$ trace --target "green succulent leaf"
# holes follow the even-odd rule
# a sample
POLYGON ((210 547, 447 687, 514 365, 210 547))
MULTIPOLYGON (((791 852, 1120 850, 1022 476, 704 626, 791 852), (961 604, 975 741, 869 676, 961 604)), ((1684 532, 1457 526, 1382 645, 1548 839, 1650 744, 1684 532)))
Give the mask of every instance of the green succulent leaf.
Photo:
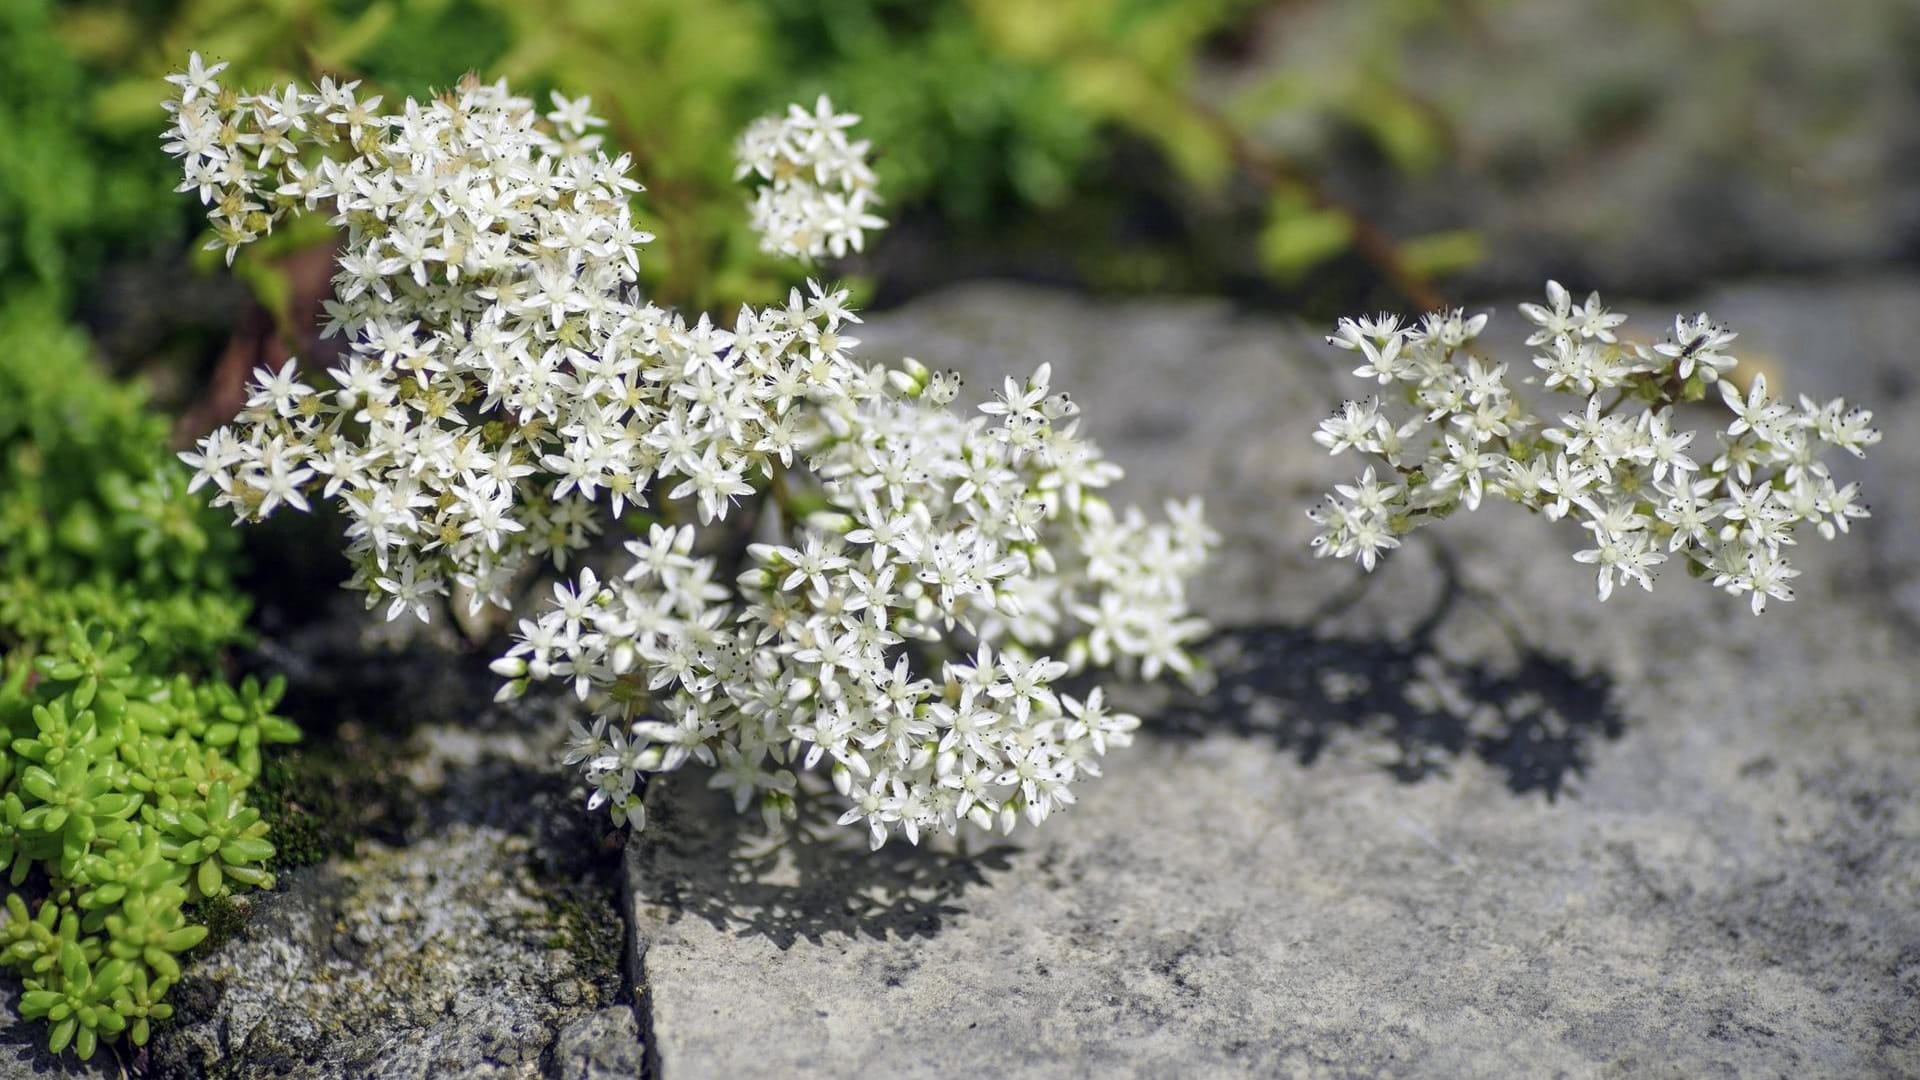
MULTIPOLYGON (((86 1059, 117 1039, 141 1045, 172 1012, 165 999, 208 930, 188 917, 190 900, 274 883, 265 866, 274 852, 246 790, 262 766, 261 748, 297 740, 299 729, 274 712, 286 687, 280 679, 231 685, 220 675, 221 652, 245 641, 246 600, 231 586, 234 538, 185 487, 184 471, 168 449, 166 424, 146 409, 138 390, 111 383, 93 365, 85 339, 62 325, 54 306, 16 291, 0 292, 0 861, 8 882, 0 925, 0 967, 22 982, 21 1015, 44 1025, 48 1048, 86 1059)), ((16 134, 12 78, 0 81, 0 235, 10 220, 6 147, 16 134)), ((25 6, 0 4, 0 56, 18 57, 21 21, 45 16, 44 0, 23 0, 25 6)), ((17 283, 6 240, 0 238, 0 285, 17 283)))

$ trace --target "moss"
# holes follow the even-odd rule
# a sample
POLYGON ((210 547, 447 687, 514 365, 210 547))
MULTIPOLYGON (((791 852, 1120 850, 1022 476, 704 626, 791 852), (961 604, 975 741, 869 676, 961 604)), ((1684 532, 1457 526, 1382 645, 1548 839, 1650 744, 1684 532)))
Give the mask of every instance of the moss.
POLYGON ((265 767, 254 794, 270 827, 270 836, 276 848, 274 868, 280 870, 317 864, 330 856, 351 854, 358 835, 351 822, 356 815, 349 800, 344 797, 340 775, 329 767, 333 756, 324 752, 299 751, 276 758, 265 767))
POLYGON ((267 761, 252 793, 270 827, 269 837, 277 849, 272 867, 279 870, 318 864, 332 856, 352 856, 361 840, 373 839, 402 844, 418 812, 410 781, 400 770, 405 758, 399 731, 368 732, 358 724, 347 723, 327 736, 267 761))
POLYGON ((251 900, 229 894, 210 898, 188 907, 189 920, 204 925, 209 933, 196 952, 203 955, 215 951, 244 928, 254 908, 251 900))
POLYGON ((564 948, 593 973, 603 992, 611 985, 613 990, 606 999, 617 1002, 628 999, 625 981, 621 976, 624 969, 627 931, 624 922, 599 890, 560 889, 549 897, 550 909, 559 922, 548 941, 549 947, 564 948))

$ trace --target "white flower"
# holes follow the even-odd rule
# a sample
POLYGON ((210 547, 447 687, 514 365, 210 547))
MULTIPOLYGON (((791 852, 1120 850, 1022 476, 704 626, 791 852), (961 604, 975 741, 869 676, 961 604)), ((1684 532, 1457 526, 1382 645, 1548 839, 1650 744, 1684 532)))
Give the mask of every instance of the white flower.
POLYGON ((1374 436, 1380 419, 1377 398, 1363 401, 1347 401, 1339 413, 1321 422, 1320 429, 1314 436, 1315 441, 1328 448, 1330 454, 1339 454, 1350 448, 1361 447, 1374 436))
POLYGON ((1671 527, 1670 552, 1687 545, 1706 546, 1718 534, 1713 522, 1730 506, 1726 501, 1709 498, 1722 486, 1719 480, 1711 478, 1694 480, 1677 473, 1671 484, 1657 488, 1668 497, 1654 508, 1657 517, 1671 527))
POLYGON ((1696 436, 1692 431, 1674 431, 1671 426, 1672 409, 1663 408, 1642 413, 1638 435, 1635 456, 1652 465, 1652 477, 1657 483, 1671 470, 1676 478, 1699 471, 1699 464, 1683 453, 1696 436))
POLYGON ((1626 321, 1627 316, 1608 312, 1601 303, 1597 292, 1591 292, 1579 311, 1572 313, 1573 328, 1583 337, 1610 344, 1617 340, 1612 330, 1626 321))
POLYGON ((389 620, 396 619, 401 613, 411 611, 422 624, 431 621, 426 599, 444 592, 444 584, 432 578, 419 576, 416 563, 409 559, 400 562, 394 575, 376 578, 373 584, 394 597, 386 615, 389 620))
POLYGON ((1645 533, 1638 531, 1619 533, 1601 527, 1592 522, 1597 547, 1577 551, 1573 557, 1577 562, 1598 565, 1598 597, 1603 602, 1610 597, 1616 577, 1621 584, 1636 579, 1648 592, 1653 588, 1648 569, 1666 560, 1666 555, 1653 549, 1645 533))
POLYGON ((1714 578, 1714 583, 1733 595, 1751 594, 1751 610, 1757 615, 1762 613, 1769 597, 1791 602, 1794 593, 1788 582, 1801 572, 1791 567, 1775 550, 1763 547, 1726 552, 1723 570, 1714 578))
POLYGON ((314 469, 297 467, 300 451, 290 448, 277 438, 265 448, 255 466, 244 475, 244 482, 260 492, 254 512, 258 518, 266 518, 282 500, 298 510, 306 511, 310 508, 299 487, 315 475, 314 469))
POLYGON ((205 98, 216 96, 218 92, 217 76, 228 66, 224 61, 207 67, 198 52, 191 52, 186 72, 167 76, 166 81, 180 89, 179 106, 190 105, 205 98))
POLYGON ((1546 284, 1548 304, 1544 306, 1532 303, 1524 303, 1519 306, 1521 314, 1539 328, 1527 341, 1528 346, 1571 337, 1576 325, 1576 319, 1573 314, 1571 297, 1567 290, 1556 281, 1551 280, 1546 284))
POLYGON ((1820 499, 1819 509, 1829 516, 1818 524, 1818 531, 1827 539, 1834 539, 1836 529, 1840 532, 1849 532, 1849 519, 1869 517, 1868 508, 1855 502, 1860 486, 1854 481, 1836 489, 1829 480, 1820 499))
POLYGON ((1577 307, 1565 287, 1549 281, 1546 304, 1523 304, 1544 389, 1573 396, 1581 404, 1545 430, 1503 382, 1505 365, 1465 351, 1481 328, 1456 311, 1431 313, 1411 332, 1395 316, 1341 320, 1329 343, 1369 358, 1355 375, 1401 386, 1385 401, 1349 402, 1312 436, 1334 454, 1352 450, 1377 458, 1354 485, 1341 485, 1307 516, 1320 527, 1310 543, 1317 556, 1353 557, 1369 571, 1406 533, 1461 508, 1475 510, 1489 492, 1542 513, 1549 521, 1571 516, 1593 537, 1573 558, 1596 567, 1601 600, 1620 582, 1652 587, 1652 569, 1677 552, 1731 593, 1751 593, 1756 614, 1770 598, 1792 599, 1787 582, 1798 574, 1782 555, 1803 523, 1830 540, 1866 514, 1855 483, 1836 485, 1821 451, 1835 447, 1859 456, 1879 439, 1868 412, 1802 397, 1798 409, 1769 398, 1766 377, 1757 374, 1744 395, 1722 380, 1718 392, 1735 417, 1718 435, 1719 453, 1707 466, 1688 453, 1697 432, 1676 429, 1676 404, 1694 399, 1736 365, 1725 349, 1738 335, 1704 315, 1677 318, 1669 340, 1651 348, 1622 345, 1616 332, 1625 318, 1608 312, 1595 294, 1577 307), (1375 480, 1400 475, 1406 486, 1375 480))
POLYGON ((1368 514, 1354 517, 1345 538, 1333 552, 1336 556, 1356 558, 1366 570, 1371 571, 1375 566, 1380 553, 1400 546, 1400 541, 1392 532, 1387 520, 1379 514, 1368 514))
POLYGON ((1734 367, 1737 362, 1722 351, 1739 335, 1713 322, 1704 312, 1690 320, 1677 316, 1672 334, 1667 341, 1654 346, 1653 353, 1673 360, 1677 377, 1685 381, 1697 370, 1705 381, 1715 381, 1721 373, 1734 367))
POLYGON ((1750 430, 1759 438, 1768 440, 1776 422, 1790 414, 1791 408, 1783 403, 1769 402, 1766 395, 1766 379, 1764 374, 1755 374, 1744 402, 1731 383, 1722 382, 1719 387, 1722 398, 1737 417, 1726 429, 1727 435, 1738 435, 1750 430))

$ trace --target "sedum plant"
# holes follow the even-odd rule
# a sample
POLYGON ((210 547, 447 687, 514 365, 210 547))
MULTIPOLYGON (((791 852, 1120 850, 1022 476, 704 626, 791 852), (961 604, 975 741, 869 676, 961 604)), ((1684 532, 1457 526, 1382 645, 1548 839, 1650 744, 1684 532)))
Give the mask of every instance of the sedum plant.
MULTIPOLYGON (((1100 692, 1060 693, 1058 679, 1091 666, 1198 675, 1184 645, 1204 629, 1188 610, 1184 586, 1214 541, 1195 503, 1173 506, 1166 522, 1111 505, 1100 493, 1120 474, 1079 431, 1078 409, 1043 366, 970 416, 953 408, 960 380, 907 359, 894 367, 861 363, 847 293, 813 284, 766 308, 742 307, 729 325, 660 308, 637 291, 643 232, 630 213, 628 159, 606 154, 586 100, 556 96, 551 111, 472 77, 442 95, 384 110, 349 82, 242 95, 194 56, 176 84, 168 142, 229 254, 295 213, 323 213, 344 235, 325 330, 346 340, 349 358, 309 383, 294 366, 260 375, 246 410, 186 456, 214 502, 246 521, 331 498, 345 511, 353 587, 389 617, 428 617, 446 599, 473 611, 512 608, 519 583, 543 567, 569 573, 603 529, 631 529, 626 566, 573 572, 495 665, 510 699, 538 680, 559 679, 595 705, 596 721, 578 726, 566 758, 617 822, 643 824, 640 778, 700 761, 743 811, 756 804, 772 828, 795 814, 795 798, 829 783, 876 848, 890 836, 1043 821, 1139 722, 1106 709, 1100 692)), ((878 219, 856 120, 824 100, 752 126, 740 142, 740 174, 759 185, 752 214, 771 250, 814 257, 858 248, 878 219)))
POLYGON ((61 323, 45 303, 15 302, 0 310, 0 434, 0 648, 55 639, 74 621, 139 646, 150 669, 165 672, 185 663, 203 667, 242 635, 247 608, 229 579, 238 538, 217 525, 186 489, 187 476, 168 452, 166 420, 148 410, 139 388, 115 384, 93 370, 84 335, 61 323))
POLYGON ((299 733, 274 712, 283 686, 248 680, 236 688, 217 676, 219 652, 241 639, 246 606, 227 576, 236 544, 198 498, 187 494, 185 472, 166 450, 166 428, 133 388, 116 386, 92 368, 83 337, 60 324, 47 305, 15 301, 0 312, 0 338, 15 346, 0 354, 0 868, 8 886, 0 926, 0 965, 22 979, 21 1014, 48 1023, 50 1049, 90 1057, 103 1041, 146 1042, 152 1023, 172 1015, 165 997, 182 975, 181 957, 207 936, 195 907, 241 889, 271 886, 269 828, 247 799, 265 752, 299 733))
POLYGON ((150 1021, 169 1018, 166 991, 182 977, 180 956, 206 938, 208 928, 191 918, 189 905, 221 898, 240 888, 271 888, 269 827, 244 797, 259 771, 261 746, 297 739, 294 725, 273 713, 284 686, 171 677, 142 670, 145 650, 118 644, 111 633, 89 633, 76 623, 29 662, 20 650, 9 654, 0 691, 0 724, 11 738, 0 768, 0 856, 10 885, 0 937, 0 963, 22 977, 21 1015, 50 1024, 49 1049, 89 1058, 100 1043, 125 1035, 137 1046, 146 1043, 150 1021))
POLYGON ((1728 349, 1738 335, 1703 314, 1677 317, 1670 335, 1650 346, 1620 340, 1625 316, 1609 312, 1594 293, 1579 304, 1558 282, 1548 282, 1546 304, 1522 304, 1542 388, 1574 399, 1570 410, 1551 423, 1529 412, 1507 383, 1508 364, 1484 358, 1474 344, 1488 317, 1441 310, 1414 325, 1391 315, 1342 320, 1329 342, 1364 358, 1354 375, 1379 384, 1382 395, 1345 403, 1313 436, 1333 454, 1355 450, 1370 462, 1353 484, 1340 486, 1308 515, 1321 528, 1313 543, 1317 555, 1356 558, 1368 571, 1410 531, 1491 497, 1508 499, 1553 520, 1570 517, 1587 532, 1587 545, 1572 557, 1597 568, 1598 597, 1606 601, 1616 584, 1634 582, 1651 591, 1655 569, 1671 560, 1732 595, 1747 595, 1757 616, 1771 599, 1792 600, 1790 548, 1803 524, 1829 540, 1867 514, 1857 483, 1837 484, 1824 455, 1835 448, 1859 457, 1880 438, 1867 411, 1801 396, 1797 404, 1770 398, 1765 374, 1755 374, 1745 391, 1727 378, 1738 362, 1728 349), (1732 415, 1710 444, 1697 445, 1680 409, 1695 401, 1732 415))

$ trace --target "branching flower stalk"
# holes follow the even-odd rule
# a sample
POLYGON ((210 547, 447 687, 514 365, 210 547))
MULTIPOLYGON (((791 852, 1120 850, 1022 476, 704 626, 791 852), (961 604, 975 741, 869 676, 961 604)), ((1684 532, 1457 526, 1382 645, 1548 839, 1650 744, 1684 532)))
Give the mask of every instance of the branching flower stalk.
POLYGON ((1313 436, 1330 454, 1357 451, 1370 462, 1352 485, 1341 485, 1308 515, 1322 528, 1312 543, 1318 556, 1353 557, 1369 570, 1410 531, 1491 497, 1508 499, 1552 519, 1571 518, 1587 531, 1588 543, 1573 559, 1596 567, 1599 599, 1631 581, 1651 591, 1655 568, 1673 559, 1732 595, 1748 595, 1755 615, 1770 599, 1791 600, 1795 570, 1786 555, 1801 524, 1830 539, 1867 514, 1856 483, 1837 484, 1822 454, 1837 447, 1859 457, 1880 438, 1869 412, 1802 396, 1797 406, 1769 398, 1765 375, 1755 375, 1745 394, 1723 378, 1738 362, 1727 350, 1738 335, 1705 315, 1676 318, 1671 335, 1655 346, 1625 344, 1615 333, 1626 317, 1608 311, 1595 293, 1579 304, 1558 282, 1548 282, 1546 303, 1520 305, 1535 330, 1527 341, 1540 374, 1527 380, 1581 403, 1549 424, 1526 410, 1507 384, 1508 365, 1484 358, 1473 346, 1488 317, 1441 310, 1412 325, 1392 315, 1342 320, 1328 342, 1364 358, 1354 375, 1378 383, 1381 395, 1345 403, 1313 436), (1690 401, 1723 406, 1733 415, 1710 448, 1695 447, 1696 431, 1683 429, 1679 407, 1690 401))
MULTIPOLYGON (((1197 676, 1185 645, 1205 629, 1189 612, 1184 587, 1215 540, 1192 501, 1157 523, 1100 495, 1120 474, 1079 431, 1078 409, 1043 366, 970 416, 953 409, 960 380, 907 359, 894 368, 861 364, 846 293, 811 283, 776 307, 742 309, 727 328, 650 305, 634 287, 644 233, 632 219, 627 159, 602 152, 588 102, 557 97, 551 112, 473 78, 435 99, 384 113, 351 82, 247 96, 222 86, 196 55, 179 76, 168 139, 229 257, 292 212, 324 213, 345 234, 324 333, 345 337, 348 359, 311 383, 294 367, 261 372, 244 412, 185 456, 214 501, 248 522, 325 497, 345 510, 354 588, 388 616, 427 619, 456 586, 474 610, 509 607, 518 582, 544 565, 567 572, 602 529, 623 521, 640 531, 617 572, 578 567, 495 666, 511 699, 537 680, 560 679, 593 704, 599 719, 577 727, 566 757, 617 821, 642 825, 639 778, 700 761, 743 811, 756 804, 771 825, 793 816, 803 777, 821 771, 876 847, 891 835, 1044 821, 1139 723, 1102 700, 1056 692, 1057 679, 1093 666, 1197 676)), ((751 211, 771 250, 813 258, 859 249, 878 219, 865 147, 845 134, 856 121, 825 101, 756 123, 741 141, 741 175, 761 182, 751 211)))

